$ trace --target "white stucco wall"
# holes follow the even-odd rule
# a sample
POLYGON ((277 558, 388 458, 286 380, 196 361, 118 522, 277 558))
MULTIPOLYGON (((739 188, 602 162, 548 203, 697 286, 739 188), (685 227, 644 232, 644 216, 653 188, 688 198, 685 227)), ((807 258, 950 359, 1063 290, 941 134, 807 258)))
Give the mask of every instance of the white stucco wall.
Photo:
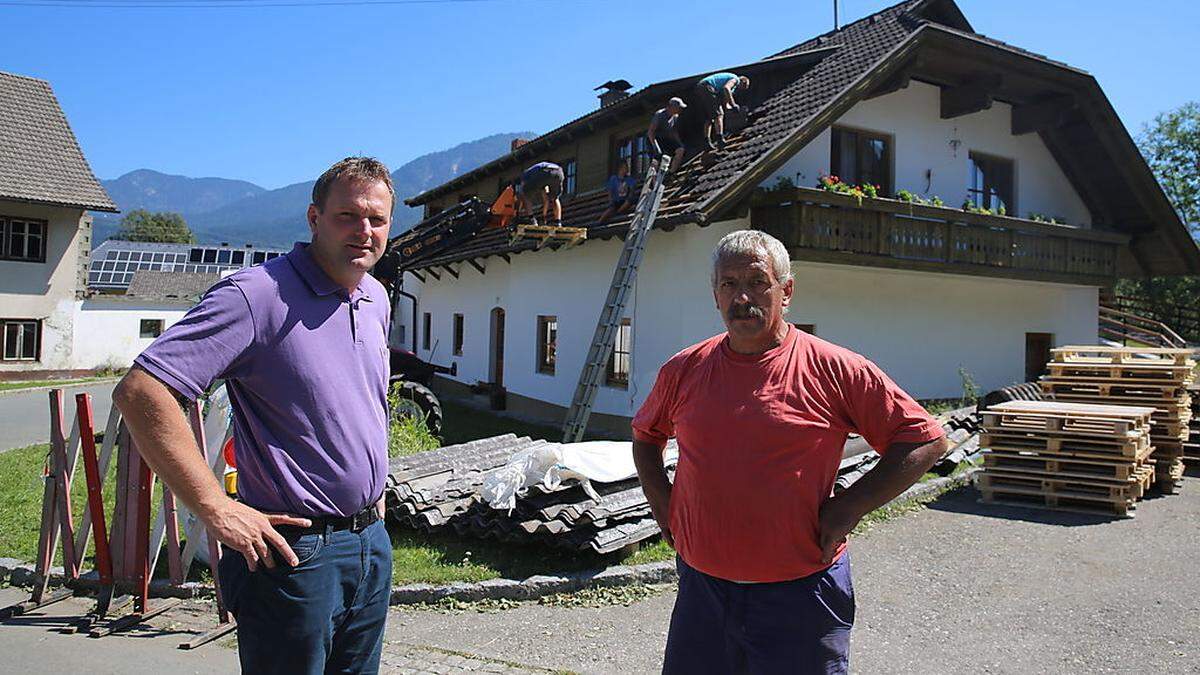
POLYGON ((79 226, 85 213, 78 209, 45 206, 5 201, 0 200, 0 216, 47 220, 46 263, 0 260, 0 318, 42 320, 42 343, 39 361, 0 361, 0 372, 36 370, 58 370, 71 368, 73 339, 72 322, 78 282, 81 237, 86 236, 79 226))
POLYGON ((74 302, 74 322, 75 326, 72 367, 76 369, 93 369, 106 366, 119 367, 128 367, 141 352, 153 342, 153 338, 140 338, 140 321, 144 319, 162 319, 164 330, 182 318, 189 308, 169 305, 138 303, 119 298, 108 299, 103 297, 74 302))
MULTIPOLYGON (((1097 288, 811 263, 795 263, 797 290, 789 321, 815 324, 817 335, 870 357, 913 395, 920 398, 957 397, 963 392, 958 369, 962 366, 985 391, 1024 380, 1026 332, 1052 333, 1056 345, 1097 341, 1097 288)), ((458 380, 468 384, 489 380, 490 310, 498 306, 506 311, 505 384, 510 392, 564 406, 569 404, 619 252, 619 241, 596 242, 562 253, 546 251, 513 256, 511 265, 495 258, 486 261, 486 275, 464 265, 457 280, 443 272, 440 281, 428 278, 420 293, 418 327, 425 312, 432 313, 432 349, 418 349, 419 356, 443 365, 458 362, 458 380), (537 315, 556 315, 559 324, 558 363, 554 376, 535 372, 537 315), (464 313, 464 346, 462 357, 451 356, 453 313, 464 313)), ((744 220, 652 233, 627 316, 632 318, 634 344, 629 390, 602 388, 593 411, 631 417, 652 387, 659 366, 678 350, 724 330, 711 295, 709 257, 721 235, 747 225, 744 220)), ((396 320, 411 322, 407 304, 396 320)))
MULTIPOLYGON (((1090 213, 1036 133, 1011 135, 1011 105, 996 101, 990 109, 947 120, 940 119, 939 87, 913 80, 907 88, 857 104, 833 124, 892 136, 894 190, 904 189, 928 197, 937 194, 951 207, 959 207, 966 196, 970 178, 969 153, 975 151, 1012 160, 1014 165, 1015 216, 1026 217, 1031 211, 1060 218, 1073 225, 1091 226, 1092 220, 1090 213)), ((762 183, 772 187, 779 177, 786 177, 798 186, 815 187, 821 174, 830 174, 831 134, 827 128, 762 183)))

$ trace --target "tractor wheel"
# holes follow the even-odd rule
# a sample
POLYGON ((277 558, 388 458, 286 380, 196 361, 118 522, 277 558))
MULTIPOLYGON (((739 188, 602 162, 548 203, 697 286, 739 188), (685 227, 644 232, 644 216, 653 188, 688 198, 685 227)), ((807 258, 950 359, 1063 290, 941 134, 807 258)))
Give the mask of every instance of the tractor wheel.
POLYGON ((432 391, 423 385, 416 382, 401 380, 395 380, 391 383, 389 419, 394 421, 404 417, 415 417, 423 419, 430 432, 436 436, 440 435, 443 416, 442 408, 438 399, 432 391))

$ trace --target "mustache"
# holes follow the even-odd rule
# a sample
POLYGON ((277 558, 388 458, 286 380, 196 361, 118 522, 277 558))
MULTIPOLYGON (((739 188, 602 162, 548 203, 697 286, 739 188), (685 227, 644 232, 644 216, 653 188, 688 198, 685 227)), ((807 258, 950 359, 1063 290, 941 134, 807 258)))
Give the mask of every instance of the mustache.
POLYGON ((765 318, 765 311, 761 308, 755 305, 749 304, 731 306, 726 315, 731 319, 761 319, 765 318))

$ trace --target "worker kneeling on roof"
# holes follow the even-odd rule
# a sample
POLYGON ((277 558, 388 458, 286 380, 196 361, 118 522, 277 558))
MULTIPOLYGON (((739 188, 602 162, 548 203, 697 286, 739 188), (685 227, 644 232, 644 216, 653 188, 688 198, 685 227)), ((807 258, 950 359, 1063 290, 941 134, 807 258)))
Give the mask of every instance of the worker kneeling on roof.
POLYGON ((728 331, 680 351, 663 365, 651 392, 633 421, 634 457, 642 487, 666 541, 677 550, 679 589, 670 623, 663 668, 664 673, 845 673, 855 608, 846 538, 863 516, 902 493, 944 454, 946 444, 941 426, 873 363, 858 354, 800 331, 784 319, 794 288, 788 255, 781 241, 759 231, 737 231, 723 237, 713 253, 712 293, 728 331), (864 437, 883 457, 874 469, 844 492, 831 496, 845 442, 852 431, 864 437), (677 438, 679 457, 673 486, 663 468, 663 449, 671 437, 677 438))
POLYGON ((299 243, 286 255, 234 273, 214 285, 194 308, 147 348, 112 395, 147 463, 228 549, 219 564, 220 593, 236 619, 241 668, 248 673, 378 673, 391 584, 392 562, 390 539, 382 521, 387 466, 388 297, 382 285, 367 273, 386 250, 395 197, 387 167, 375 159, 356 157, 337 162, 316 181, 308 214, 312 243, 299 243), (225 380, 232 404, 240 502, 226 496, 196 445, 176 399, 197 399, 218 379, 225 380))
POLYGON ((516 193, 518 214, 524 216, 528 215, 532 209, 534 196, 540 195, 542 202, 542 221, 546 222, 551 203, 553 207, 553 219, 548 224, 555 227, 561 226, 562 210, 560 199, 564 181, 564 172, 560 166, 552 162, 541 162, 526 169, 514 182, 514 188, 516 193))
POLYGON ((734 98, 735 91, 744 91, 750 88, 750 78, 727 72, 720 72, 708 76, 699 81, 696 86, 696 100, 700 102, 705 112, 704 139, 710 149, 724 148, 726 140, 724 133, 724 116, 726 109, 732 110, 740 109, 734 98), (714 125, 717 135, 715 140, 711 137, 714 125))

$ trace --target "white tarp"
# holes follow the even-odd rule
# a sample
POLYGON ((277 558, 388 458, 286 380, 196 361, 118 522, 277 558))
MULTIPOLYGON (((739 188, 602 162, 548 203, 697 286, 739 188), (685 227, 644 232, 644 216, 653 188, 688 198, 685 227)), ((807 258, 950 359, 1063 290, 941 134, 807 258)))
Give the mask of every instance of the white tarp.
POLYGON ((513 510, 517 498, 524 495, 530 486, 541 484, 551 490, 557 489, 565 480, 578 480, 587 494, 594 499, 600 499, 591 486, 591 482, 616 482, 633 478, 636 474, 632 451, 632 443, 617 441, 591 441, 571 444, 549 443, 515 453, 506 465, 490 471, 483 481, 482 496, 492 508, 500 510, 513 510))

